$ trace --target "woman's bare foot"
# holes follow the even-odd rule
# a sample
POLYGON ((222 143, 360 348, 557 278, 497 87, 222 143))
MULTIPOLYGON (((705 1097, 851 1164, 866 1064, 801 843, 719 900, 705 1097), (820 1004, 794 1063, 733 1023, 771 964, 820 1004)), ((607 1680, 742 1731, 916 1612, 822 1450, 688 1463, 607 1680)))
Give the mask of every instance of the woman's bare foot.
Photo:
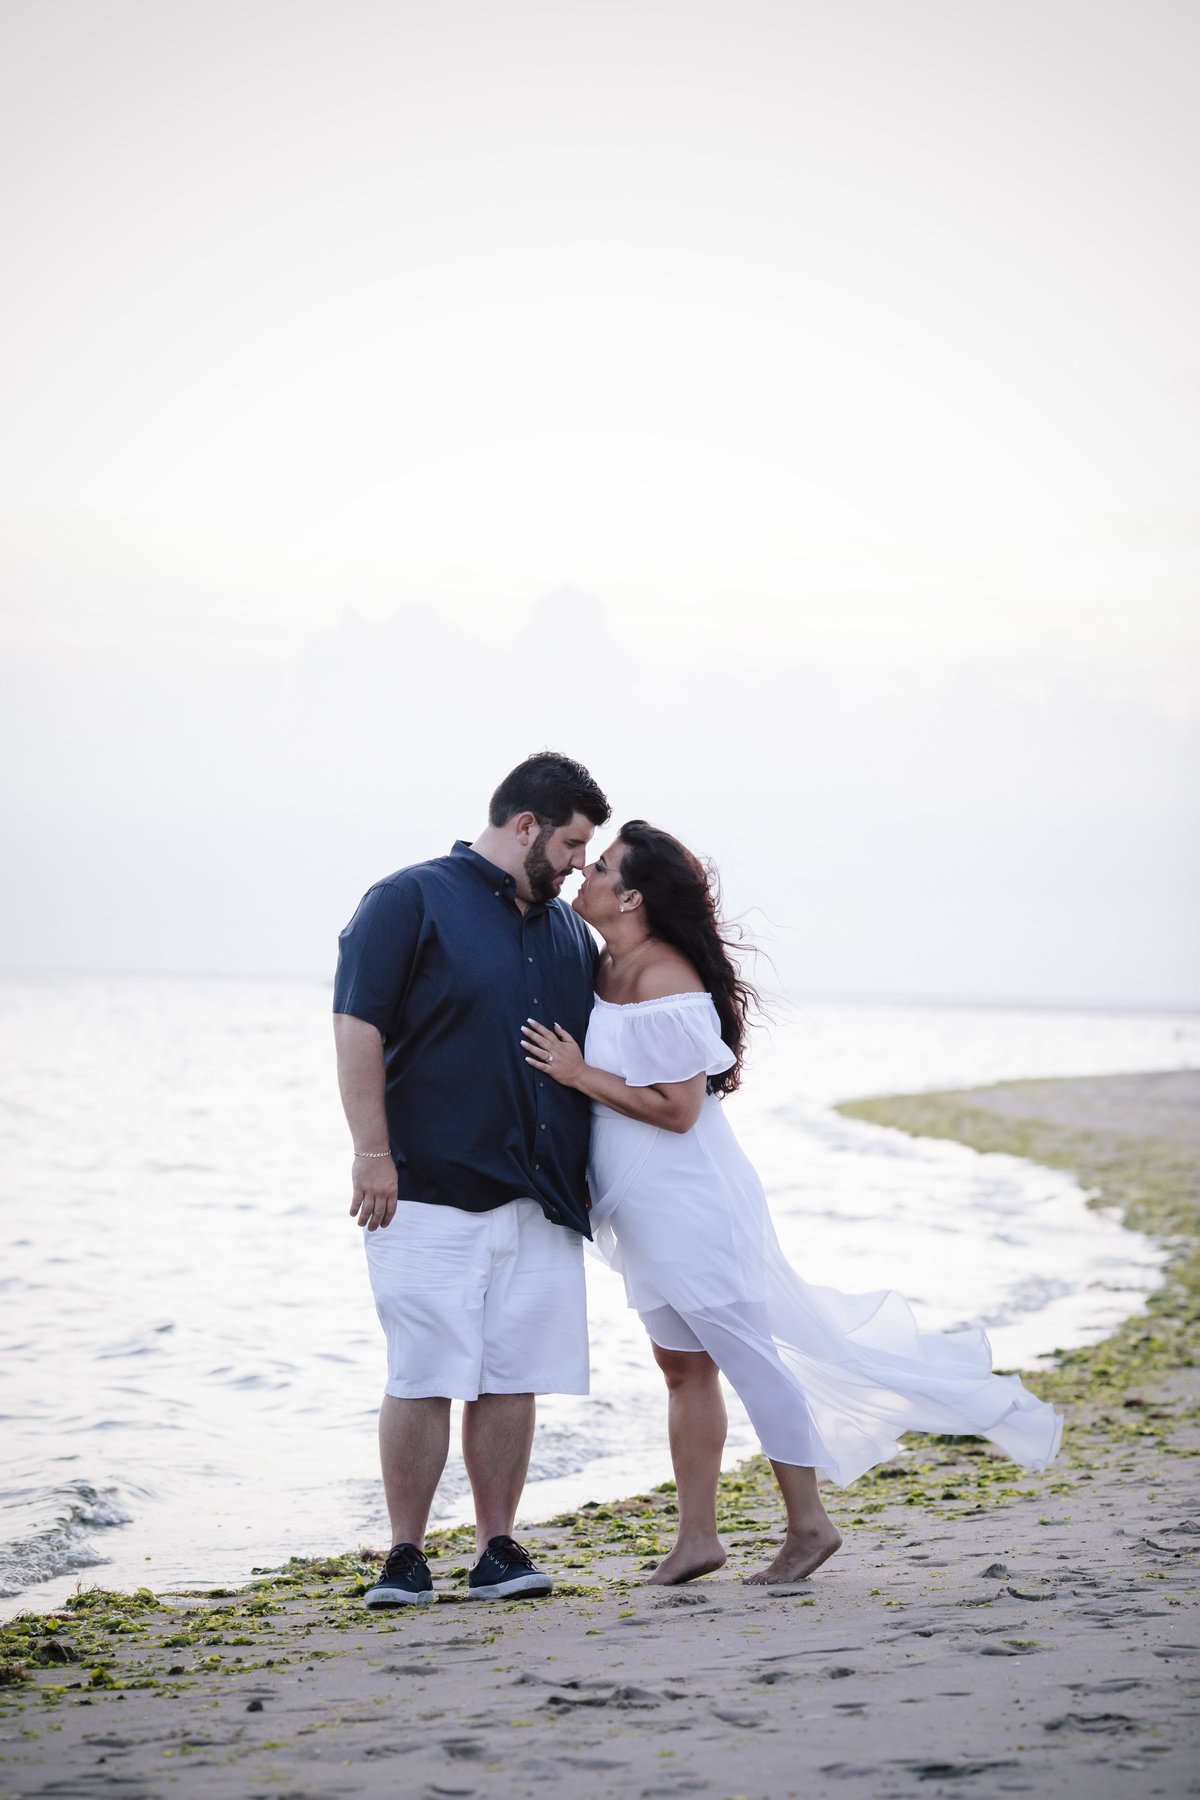
POLYGON ((767 1567, 743 1578, 748 1585, 770 1585, 796 1582, 807 1578, 840 1548, 843 1540, 836 1528, 827 1518, 821 1526, 802 1531, 789 1531, 776 1557, 767 1567))
POLYGON ((726 1551, 719 1541, 715 1539, 708 1542, 678 1543, 648 1577, 648 1585, 679 1585, 713 1572, 721 1568, 726 1563, 726 1551))

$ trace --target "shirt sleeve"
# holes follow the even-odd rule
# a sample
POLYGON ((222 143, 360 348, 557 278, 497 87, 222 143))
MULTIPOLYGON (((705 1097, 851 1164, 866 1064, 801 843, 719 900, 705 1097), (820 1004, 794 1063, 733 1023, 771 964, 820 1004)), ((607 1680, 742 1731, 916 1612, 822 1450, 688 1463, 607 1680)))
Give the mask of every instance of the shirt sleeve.
POLYGON ((684 1081, 697 1074, 717 1075, 731 1068, 736 1060, 734 1052, 722 1041, 718 1016, 710 996, 706 1007, 691 1004, 630 1010, 622 1020, 621 1064, 627 1085, 637 1087, 684 1081))
POLYGON ((349 1014, 376 1026, 385 1037, 394 1027, 413 972, 423 919, 423 905, 415 882, 381 882, 367 892, 354 915, 339 937, 339 954, 334 986, 333 1012, 349 1014))

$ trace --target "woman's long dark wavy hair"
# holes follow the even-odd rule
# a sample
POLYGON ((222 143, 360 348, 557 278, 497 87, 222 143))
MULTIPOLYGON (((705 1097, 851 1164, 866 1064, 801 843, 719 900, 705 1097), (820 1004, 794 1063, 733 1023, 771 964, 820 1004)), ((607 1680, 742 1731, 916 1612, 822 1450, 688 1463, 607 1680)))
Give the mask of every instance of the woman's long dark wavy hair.
POLYGON ((674 947, 689 960, 711 994, 720 1020, 722 1039, 738 1059, 728 1071, 708 1078, 708 1092, 726 1095, 739 1087, 751 1012, 763 1010, 757 990, 741 976, 731 951, 742 940, 740 929, 721 920, 717 874, 673 836, 641 819, 622 824, 618 837, 624 847, 619 874, 621 887, 641 893, 649 930, 655 938, 674 947))

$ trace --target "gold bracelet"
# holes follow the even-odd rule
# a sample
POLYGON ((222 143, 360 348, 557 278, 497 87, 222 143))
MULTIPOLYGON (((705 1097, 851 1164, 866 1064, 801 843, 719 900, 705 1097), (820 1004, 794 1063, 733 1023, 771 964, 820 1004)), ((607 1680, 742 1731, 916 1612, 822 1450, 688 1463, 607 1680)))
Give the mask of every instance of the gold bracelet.
POLYGON ((354 1154, 355 1158, 375 1158, 390 1157, 392 1153, 388 1150, 377 1152, 366 1152, 355 1149, 354 1154))

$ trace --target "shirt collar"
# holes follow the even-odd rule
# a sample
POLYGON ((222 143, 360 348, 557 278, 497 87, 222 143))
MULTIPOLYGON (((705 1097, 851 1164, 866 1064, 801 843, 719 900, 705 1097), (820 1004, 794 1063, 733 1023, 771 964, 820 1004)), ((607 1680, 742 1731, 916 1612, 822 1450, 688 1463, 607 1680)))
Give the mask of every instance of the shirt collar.
MULTIPOLYGON (((515 878, 477 853, 466 840, 456 840, 452 846, 450 855, 473 869, 475 873, 485 880, 494 893, 505 896, 515 903, 515 878)), ((535 902, 527 905, 523 917, 528 918, 546 910, 550 902, 535 902)))
POLYGON ((515 886, 514 878, 484 858, 475 851, 467 840, 456 840, 451 847, 450 856, 463 860, 488 880, 493 887, 498 885, 510 888, 515 886))

